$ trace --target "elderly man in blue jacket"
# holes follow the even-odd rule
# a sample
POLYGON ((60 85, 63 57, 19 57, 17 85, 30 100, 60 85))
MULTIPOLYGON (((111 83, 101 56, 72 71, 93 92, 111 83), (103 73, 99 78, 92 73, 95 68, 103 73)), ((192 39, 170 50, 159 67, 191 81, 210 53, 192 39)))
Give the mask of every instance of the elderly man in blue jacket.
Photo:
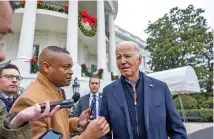
POLYGON ((113 138, 116 139, 168 139, 169 136, 172 139, 187 139, 187 136, 185 128, 179 115, 173 102, 173 100, 167 85, 163 82, 147 76, 139 70, 139 67, 142 62, 142 58, 140 54, 140 49, 137 43, 125 41, 118 44, 116 48, 116 60, 117 66, 121 74, 120 78, 114 82, 110 84, 103 89, 102 103, 101 105, 100 116, 104 116, 110 125, 112 132, 103 137, 103 139, 111 139, 112 137, 111 133, 113 133, 113 138))

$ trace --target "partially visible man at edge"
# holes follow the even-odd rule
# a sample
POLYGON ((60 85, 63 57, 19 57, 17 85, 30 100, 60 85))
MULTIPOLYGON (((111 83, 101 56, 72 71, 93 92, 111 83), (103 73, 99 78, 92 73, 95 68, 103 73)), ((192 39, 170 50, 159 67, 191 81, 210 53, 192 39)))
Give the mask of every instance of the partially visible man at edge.
MULTIPOLYGON (((137 43, 126 41, 117 44, 115 52, 116 56, 116 60, 117 66, 122 76, 119 79, 108 85, 103 89, 102 101, 100 115, 105 117, 113 131, 113 138, 122 139, 166 139, 170 136, 170 139, 187 139, 187 136, 185 128, 179 115, 173 102, 173 100, 167 85, 163 82, 159 80, 149 77, 139 70, 139 67, 142 62, 142 57, 140 52, 140 48, 137 43)), ((110 132, 109 134, 101 139, 112 139, 110 132)))
MULTIPOLYGON (((0 138, 3 139, 29 139, 32 133, 31 134, 31 129, 28 123, 29 121, 42 119, 51 116, 56 112, 59 110, 60 106, 56 106, 50 113, 50 108, 49 101, 46 101, 46 106, 45 110, 42 114, 41 111, 41 107, 37 104, 33 106, 27 108, 23 110, 16 114, 14 113, 8 114, 7 111, 5 104, 0 100, 0 138)), ((5 59, 5 55, 3 51, 3 45, 2 41, 4 36, 8 33, 9 33, 11 29, 12 19, 12 15, 14 8, 14 6, 12 2, 6 1, 0 1, 0 62, 4 60, 5 59)))
MULTIPOLYGON (((65 86, 69 86, 72 79, 73 72, 72 69, 73 64, 72 59, 69 52, 61 47, 53 46, 49 46, 43 49, 39 57, 39 71, 36 80, 29 85, 22 94, 18 97, 16 101, 11 108, 11 112, 18 112, 29 106, 33 105, 37 102, 41 103, 45 100, 56 101, 60 101, 64 100, 63 95, 60 88, 65 86)), ((31 138, 36 139, 42 135, 47 130, 52 128, 63 134, 62 139, 68 139, 71 132, 82 131, 78 128, 85 125, 84 120, 81 123, 80 120, 86 118, 89 111, 85 112, 85 117, 81 118, 82 113, 79 118, 68 118, 68 111, 65 109, 61 109, 51 117, 44 119, 36 121, 31 121, 29 122, 32 128, 33 134, 31 138)), ((109 132, 109 126, 105 119, 99 117, 96 119, 91 121, 88 125, 84 132, 78 136, 73 137, 73 139, 97 139, 103 136, 109 132)))

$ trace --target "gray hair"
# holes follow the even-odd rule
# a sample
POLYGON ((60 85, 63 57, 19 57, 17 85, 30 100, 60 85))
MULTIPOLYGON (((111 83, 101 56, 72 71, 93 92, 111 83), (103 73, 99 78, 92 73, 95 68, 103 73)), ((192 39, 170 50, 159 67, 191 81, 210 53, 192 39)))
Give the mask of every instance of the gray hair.
POLYGON ((135 48, 137 56, 141 56, 140 48, 138 44, 132 41, 123 41, 119 43, 115 46, 118 47, 123 45, 132 46, 135 48))

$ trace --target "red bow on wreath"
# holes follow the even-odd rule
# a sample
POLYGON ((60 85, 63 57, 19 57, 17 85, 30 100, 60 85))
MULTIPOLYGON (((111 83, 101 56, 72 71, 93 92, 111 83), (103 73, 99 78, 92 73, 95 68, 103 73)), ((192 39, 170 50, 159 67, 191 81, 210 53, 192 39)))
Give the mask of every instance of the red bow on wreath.
POLYGON ((92 25, 97 22, 97 19, 94 17, 88 14, 86 11, 82 10, 81 10, 80 14, 82 15, 83 21, 85 23, 87 23, 88 22, 90 26, 94 26, 92 25))

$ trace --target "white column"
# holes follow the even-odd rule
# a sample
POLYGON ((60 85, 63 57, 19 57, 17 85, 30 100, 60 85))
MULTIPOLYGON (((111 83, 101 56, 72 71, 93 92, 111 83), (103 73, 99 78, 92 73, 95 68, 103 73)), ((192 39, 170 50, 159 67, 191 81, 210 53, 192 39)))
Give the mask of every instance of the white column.
MULTIPOLYGON (((67 41, 66 48, 69 52, 73 60, 73 68, 72 66, 73 74, 72 79, 75 79, 75 77, 78 77, 79 80, 81 76, 81 68, 79 64, 78 63, 78 0, 69 0, 68 9, 68 14, 67 31, 67 41)), ((69 87, 64 87, 66 93, 66 97, 69 98, 71 98, 73 94, 70 93, 73 92, 72 86, 72 82, 69 87)))
POLYGON ((23 18, 21 31, 19 45, 18 53, 17 58, 31 58, 32 54, 32 51, 34 39, 35 26, 37 5, 37 1, 29 1, 27 0, 25 5, 24 14, 23 18))
POLYGON ((32 53, 34 38, 35 27, 36 19, 37 1, 38 0, 31 1, 27 0, 25 6, 23 18, 22 22, 22 26, 20 36, 18 52, 17 56, 17 60, 14 61, 14 65, 15 63, 19 68, 20 72, 23 74, 29 74, 30 70, 30 63, 28 62, 31 57, 32 57, 32 53))
POLYGON ((113 72, 114 75, 117 75, 117 71, 116 60, 115 50, 116 48, 115 35, 114 20, 114 13, 109 13, 108 16, 109 34, 110 32, 109 41, 109 59, 110 71, 113 72))
POLYGON ((76 0, 72 0, 70 1, 69 2, 68 16, 67 33, 67 49, 70 53, 73 59, 73 63, 76 63, 77 65, 78 56, 77 58, 78 52, 78 1, 76 0))
POLYGON ((103 0, 99 0, 98 2, 97 0, 97 68, 100 69, 98 68, 103 68, 105 70, 107 69, 106 62, 106 41, 105 36, 106 38, 105 33, 105 23, 104 6, 104 2, 103 0))

